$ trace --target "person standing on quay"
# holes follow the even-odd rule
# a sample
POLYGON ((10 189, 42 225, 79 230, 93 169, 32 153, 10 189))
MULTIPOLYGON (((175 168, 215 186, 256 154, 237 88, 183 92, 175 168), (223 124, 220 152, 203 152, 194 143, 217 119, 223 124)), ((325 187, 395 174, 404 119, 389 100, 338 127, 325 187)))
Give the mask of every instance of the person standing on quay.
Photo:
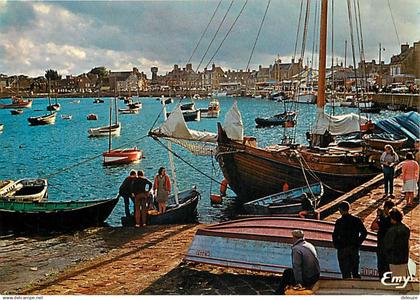
POLYGON ((158 173, 154 179, 154 190, 156 198, 158 205, 159 213, 165 213, 167 203, 171 190, 170 178, 169 177, 166 173, 166 169, 164 167, 160 167, 158 173))
POLYGON ((315 247, 304 239, 304 234, 302 230, 293 230, 292 233, 293 238, 292 255, 292 269, 288 268, 283 273, 280 285, 276 292, 276 294, 284 295, 286 287, 289 285, 296 285, 310 289, 320 278, 320 265, 315 247))
POLYGON ((339 211, 342 217, 336 221, 332 237, 334 246, 337 250, 337 254, 341 273, 343 278, 360 278, 359 271, 359 249, 367 235, 367 231, 361 220, 357 217, 354 216, 349 213, 350 206, 348 202, 344 201, 339 204, 339 211))
POLYGON ((414 201, 413 203, 415 193, 418 191, 419 169, 419 165, 414 159, 414 155, 410 152, 406 154, 406 160, 402 164, 402 172, 401 176, 403 181, 403 191, 405 194, 406 206, 414 206, 414 201))
POLYGON ((133 186, 133 188, 135 195, 135 227, 146 226, 147 210, 147 205, 148 201, 149 193, 152 188, 152 182, 144 176, 144 172, 140 169, 137 173, 137 177, 133 186), (148 187, 146 190, 146 185, 148 187))
POLYGON ((123 197, 124 200, 125 214, 128 219, 131 215, 129 206, 130 198, 134 200, 133 188, 133 184, 137 176, 137 172, 135 170, 131 170, 129 176, 125 178, 119 189, 119 195, 123 197))
MULTIPOLYGON (((415 158, 416 162, 420 165, 420 139, 417 139, 415 142, 415 151, 416 149, 415 158)), ((417 187, 417 191, 418 191, 416 199, 419 200, 420 190, 420 180, 418 180, 417 187)), ((419 173, 419 177, 420 179, 420 175, 419 173)))
POLYGON ((387 232, 391 226, 391 220, 389 212, 395 205, 391 200, 387 200, 384 204, 383 209, 378 208, 377 213, 377 217, 371 225, 371 229, 377 231, 377 263, 379 278, 382 278, 384 273, 390 271, 388 262, 386 260, 386 256, 384 250, 384 239, 387 232))
POLYGON ((385 197, 387 197, 394 198, 393 191, 393 184, 396 164, 400 161, 398 156, 391 145, 386 145, 384 148, 385 150, 381 156, 380 161, 384 175, 384 177, 385 197))
POLYGON ((391 223, 392 225, 385 235, 384 244, 384 250, 386 255, 386 259, 389 264, 389 268, 392 273, 392 276, 407 276, 408 274, 409 247, 410 229, 406 225, 402 223, 403 213, 397 208, 393 208, 390 212, 391 223))

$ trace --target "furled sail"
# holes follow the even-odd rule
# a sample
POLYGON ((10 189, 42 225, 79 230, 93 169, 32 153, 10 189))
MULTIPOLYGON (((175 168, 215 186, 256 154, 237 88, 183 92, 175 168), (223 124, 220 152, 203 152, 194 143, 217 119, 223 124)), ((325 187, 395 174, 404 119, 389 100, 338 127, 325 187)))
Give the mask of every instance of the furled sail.
POLYGON ((318 111, 317 120, 313 129, 312 133, 322 135, 327 131, 333 136, 346 134, 360 131, 360 124, 364 124, 368 121, 367 118, 358 115, 353 113, 348 114, 344 115, 333 116, 326 113, 322 111, 318 111))
MULTIPOLYGON (((184 119, 180 105, 178 105, 171 113, 166 121, 159 127, 151 131, 151 135, 159 138, 163 138, 179 145, 196 155, 210 156, 215 154, 217 145, 217 134, 210 132, 189 129, 184 119)), ((230 138, 236 140, 243 140, 243 125, 240 112, 235 101, 231 109, 226 114, 224 127, 230 138)))

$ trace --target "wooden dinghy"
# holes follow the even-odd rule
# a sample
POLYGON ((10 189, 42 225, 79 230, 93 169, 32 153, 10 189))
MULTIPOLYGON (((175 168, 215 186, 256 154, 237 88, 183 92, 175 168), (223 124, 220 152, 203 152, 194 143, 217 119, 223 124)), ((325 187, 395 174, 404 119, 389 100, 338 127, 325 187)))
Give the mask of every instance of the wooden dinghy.
MULTIPOLYGON (((149 210, 148 219, 148 224, 152 225, 171 224, 181 224, 192 223, 196 221, 197 213, 197 206, 198 202, 201 197, 201 195, 194 186, 192 189, 188 190, 181 191, 178 195, 179 205, 176 205, 174 195, 171 195, 168 200, 168 204, 165 213, 159 215, 156 210, 149 210)), ((134 217, 130 218, 122 217, 121 219, 123 226, 134 226, 134 217)))
POLYGON ((374 149, 378 149, 383 150, 385 146, 386 145, 390 144, 389 145, 393 146, 394 149, 398 149, 402 147, 403 147, 404 143, 408 141, 407 137, 400 136, 395 134, 387 133, 381 133, 379 134, 368 134, 363 136, 362 138, 365 143, 369 146, 374 149))
POLYGON ((15 98, 12 98, 12 103, 8 104, 0 104, 0 109, 16 109, 27 108, 31 108, 33 100, 28 100, 26 101, 19 97, 15 98))
POLYGON ((0 189, 0 199, 9 201, 26 202, 38 202, 42 201, 47 197, 48 183, 46 179, 35 178, 37 179, 22 179, 15 182, 0 189))
MULTIPOLYGON (((259 218, 251 218, 227 222, 208 226, 198 230, 189 249, 185 259, 189 261, 227 267, 238 268, 275 273, 280 273, 292 266, 291 255, 292 236, 291 231, 297 228, 303 230, 306 239, 316 247, 320 263, 321 277, 332 278, 341 278, 336 251, 332 243, 332 233, 335 225, 330 222, 296 218, 274 217, 261 217, 259 218)), ((370 232, 360 250, 360 273, 363 278, 377 278, 378 274, 376 263, 376 234, 370 232)))
POLYGON ((85 201, 62 201, 32 202, 28 203, 12 201, 0 201, 0 227, 4 228, 32 230, 43 230, 54 231, 66 229, 76 229, 85 228, 91 226, 100 226, 108 218, 118 201, 118 197, 112 199, 85 201))
POLYGON ((107 137, 111 132, 111 135, 119 136, 121 132, 121 123, 117 123, 110 126, 99 127, 97 128, 92 128, 88 130, 88 133, 90 137, 107 137))
POLYGON ((302 206, 302 202, 308 198, 314 204, 310 204, 313 210, 318 203, 324 192, 322 183, 316 183, 309 186, 305 186, 278 193, 252 201, 245 203, 244 208, 247 213, 255 215, 287 214, 295 214, 306 209, 302 206))
POLYGON ((274 116, 267 118, 256 118, 255 121, 258 127, 266 127, 282 125, 286 123, 287 122, 295 122, 297 116, 295 112, 291 111, 286 111, 283 113, 274 115, 274 116))

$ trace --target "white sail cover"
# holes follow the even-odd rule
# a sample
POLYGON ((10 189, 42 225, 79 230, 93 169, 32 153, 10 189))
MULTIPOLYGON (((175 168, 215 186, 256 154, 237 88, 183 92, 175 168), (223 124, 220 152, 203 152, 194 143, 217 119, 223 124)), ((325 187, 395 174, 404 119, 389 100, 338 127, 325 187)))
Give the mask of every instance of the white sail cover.
POLYGON ((166 121, 158 128, 152 131, 158 135, 162 135, 165 137, 177 139, 189 140, 205 142, 216 143, 217 141, 217 135, 214 133, 204 131, 200 131, 189 129, 184 119, 180 105, 178 105, 171 113, 166 121))
POLYGON ((237 103, 237 101, 235 100, 230 110, 226 113, 225 118, 224 125, 223 127, 228 137, 229 138, 236 141, 243 141, 243 137, 244 133, 242 118, 237 103))
POLYGON ((322 135, 328 130, 332 136, 341 135, 354 132, 360 131, 360 124, 367 123, 368 119, 353 113, 342 115, 334 116, 327 114, 322 110, 318 110, 316 123, 312 133, 322 135))
MULTIPOLYGON (((164 123, 159 127, 153 130, 151 134, 171 141, 185 148, 195 155, 215 155, 217 144, 217 134, 211 132, 201 131, 189 129, 184 119, 180 105, 178 105, 172 112, 164 123)), ((243 137, 243 125, 241 116, 236 101, 235 101, 231 109, 226 114, 225 121, 223 126, 229 138, 236 140, 242 141, 243 137)))

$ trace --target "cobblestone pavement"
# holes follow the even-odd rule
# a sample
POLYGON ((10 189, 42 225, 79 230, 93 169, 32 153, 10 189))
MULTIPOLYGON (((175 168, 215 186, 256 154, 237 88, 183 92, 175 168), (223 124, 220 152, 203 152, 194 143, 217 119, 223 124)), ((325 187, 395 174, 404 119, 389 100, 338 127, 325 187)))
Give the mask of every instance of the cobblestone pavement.
POLYGON ((54 279, 38 283, 32 287, 19 291, 23 294, 40 294, 79 295, 83 294, 92 295, 97 294, 106 295, 138 294, 145 288, 178 265, 181 261, 197 228, 195 224, 193 225, 161 226, 149 226, 145 228, 117 228, 116 231, 120 231, 120 235, 128 235, 137 231, 144 234, 135 234, 131 240, 112 251, 93 260, 80 264, 65 271, 54 279))

